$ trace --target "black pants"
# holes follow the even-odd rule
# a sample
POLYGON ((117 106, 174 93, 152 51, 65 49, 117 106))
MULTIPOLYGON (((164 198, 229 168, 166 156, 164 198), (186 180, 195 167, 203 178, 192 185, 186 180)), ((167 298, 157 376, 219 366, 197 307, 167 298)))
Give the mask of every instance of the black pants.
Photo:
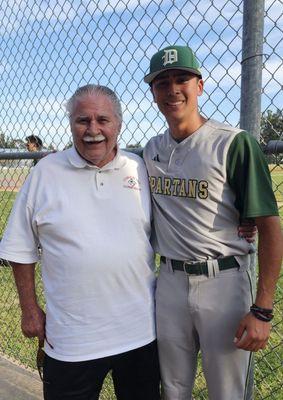
POLYGON ((103 358, 88 361, 78 362, 69 362, 59 361, 45 355, 43 374, 44 380, 44 400, 98 400, 101 389, 105 378, 108 372, 112 370, 112 377, 116 396, 118 400, 160 400, 160 394, 159 389, 160 381, 158 357, 156 340, 150 344, 137 349, 120 354, 103 358))

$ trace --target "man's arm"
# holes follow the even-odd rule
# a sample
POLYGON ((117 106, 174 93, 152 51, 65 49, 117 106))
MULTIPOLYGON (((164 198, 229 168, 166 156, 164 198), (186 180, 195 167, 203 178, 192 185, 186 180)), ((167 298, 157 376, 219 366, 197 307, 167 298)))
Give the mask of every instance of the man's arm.
MULTIPOLYGON (((255 219, 258 230, 259 238, 258 250, 259 270, 259 274, 255 304, 259 307, 268 309, 272 309, 277 280, 279 277, 282 259, 282 237, 279 217, 275 216, 269 216, 265 217, 258 217, 255 219)), ((262 321, 258 319, 250 312, 242 320, 236 333, 235 343, 238 348, 250 351, 256 351, 265 348, 270 334, 271 323, 262 321), (245 335, 242 334, 246 331, 245 335)))
POLYGON ((281 230, 279 217, 275 216, 271 217, 260 217, 256 218, 256 223, 258 228, 259 236, 258 254, 259 262, 259 276, 256 300, 255 302, 259 307, 268 308, 272 308, 276 285, 280 273, 282 258, 282 251, 283 247, 281 230))
POLYGON ((44 311, 40 308, 37 302, 35 286, 35 263, 31 264, 21 264, 13 262, 9 262, 12 266, 15 280, 18 292, 20 305, 22 313, 21 327, 24 335, 28 337, 38 337, 40 341, 43 341, 45 336, 45 315, 44 311))

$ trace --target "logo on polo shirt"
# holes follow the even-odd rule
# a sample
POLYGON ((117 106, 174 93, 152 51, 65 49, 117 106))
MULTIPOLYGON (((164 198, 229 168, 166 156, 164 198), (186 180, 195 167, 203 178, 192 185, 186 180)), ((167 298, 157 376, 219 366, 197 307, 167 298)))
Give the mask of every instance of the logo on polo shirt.
POLYGON ((140 186, 140 182, 139 181, 136 177, 132 176, 128 176, 123 179, 124 184, 123 187, 126 188, 137 190, 141 190, 140 186))

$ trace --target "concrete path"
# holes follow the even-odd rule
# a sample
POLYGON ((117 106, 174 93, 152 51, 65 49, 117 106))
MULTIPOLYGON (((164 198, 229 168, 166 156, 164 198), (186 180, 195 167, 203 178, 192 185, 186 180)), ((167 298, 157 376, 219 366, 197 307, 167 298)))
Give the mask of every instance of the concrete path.
POLYGON ((43 400, 42 389, 42 385, 40 380, 36 373, 31 372, 24 369, 8 361, 1 357, 0 358, 0 400, 43 400))

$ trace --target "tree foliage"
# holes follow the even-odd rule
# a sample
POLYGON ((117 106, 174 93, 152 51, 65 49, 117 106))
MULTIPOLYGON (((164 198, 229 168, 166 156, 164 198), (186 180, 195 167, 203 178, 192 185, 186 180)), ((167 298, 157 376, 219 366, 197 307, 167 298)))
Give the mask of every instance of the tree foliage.
POLYGON ((15 139, 7 137, 4 133, 0 131, 0 148, 17 149, 23 149, 26 147, 25 142, 21 139, 15 139))
POLYGON ((271 111, 273 110, 268 110, 262 114, 261 123, 261 140, 265 142, 263 143, 268 143, 269 140, 277 140, 281 139, 282 141, 283 133, 283 115, 281 110, 277 109, 276 112, 271 111))
POLYGON ((127 144, 126 147, 128 149, 138 149, 142 147, 140 141, 134 144, 127 144))

